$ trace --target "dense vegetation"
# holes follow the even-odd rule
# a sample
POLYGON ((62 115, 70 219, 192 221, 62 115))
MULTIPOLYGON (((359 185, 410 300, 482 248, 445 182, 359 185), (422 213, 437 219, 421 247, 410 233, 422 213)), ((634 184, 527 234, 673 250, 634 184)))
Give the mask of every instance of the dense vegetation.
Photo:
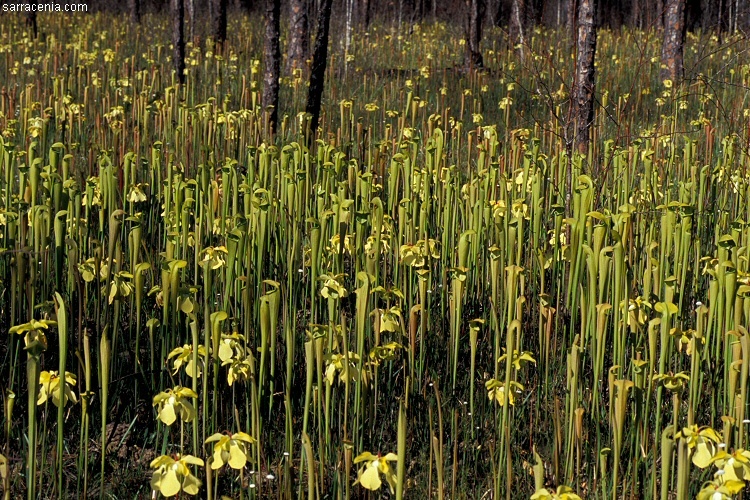
POLYGON ((147 14, 139 27, 120 15, 40 16, 43 36, 19 28, 20 18, 0 18, 1 148, 0 163, 0 378, 4 405, 0 463, 5 497, 149 498, 153 489, 168 495, 244 498, 530 498, 734 498, 750 477, 747 446, 750 295, 750 167, 747 40, 690 33, 685 48, 686 79, 681 84, 659 78, 661 41, 657 32, 600 31, 597 52, 597 108, 588 155, 572 154, 568 111, 573 62, 567 33, 538 28, 529 32, 522 51, 509 47, 504 32, 492 29, 484 35, 484 70, 464 71, 462 33, 444 24, 416 25, 411 33, 376 23, 345 47, 333 39, 318 139, 305 124, 305 69, 282 76, 278 131, 268 134, 267 111, 260 107, 262 19, 231 15, 227 42, 220 52, 199 35, 187 45, 185 85, 177 85, 164 18, 147 14))

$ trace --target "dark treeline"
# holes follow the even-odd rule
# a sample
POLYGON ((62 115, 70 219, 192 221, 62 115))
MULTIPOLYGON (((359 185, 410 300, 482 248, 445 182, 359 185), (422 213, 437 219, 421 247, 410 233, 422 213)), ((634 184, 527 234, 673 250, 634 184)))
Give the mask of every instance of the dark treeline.
POLYGON ((463 31, 466 42, 465 66, 480 69, 484 66, 481 45, 484 28, 495 25, 506 29, 511 46, 517 49, 520 60, 524 62, 527 44, 525 34, 534 26, 558 27, 569 31, 577 57, 569 116, 566 120, 566 140, 569 152, 574 148, 585 154, 589 144, 589 127, 593 121, 596 84, 594 60, 596 51, 597 30, 601 28, 619 29, 626 26, 647 30, 659 30, 662 34, 662 78, 679 84, 683 78, 683 48, 686 32, 698 30, 731 33, 742 30, 748 22, 748 0, 623 0, 617 1, 585 0, 131 0, 127 1, 102 0, 95 5, 97 10, 118 11, 128 14, 135 23, 139 22, 143 12, 170 12, 173 23, 174 69, 183 81, 185 38, 192 39, 200 18, 210 19, 211 37, 220 46, 227 37, 227 12, 231 9, 261 16, 265 20, 263 108, 267 110, 267 128, 272 133, 276 129, 278 118, 282 25, 288 26, 287 71, 305 66, 300 62, 308 56, 313 20, 317 20, 307 108, 310 118, 310 138, 315 137, 322 96, 327 54, 329 24, 333 18, 344 30, 347 49, 354 29, 366 29, 374 21, 407 31, 418 22, 444 21, 463 31))
MULTIPOLYGON (((334 0, 332 8, 335 18, 351 9, 353 26, 364 26, 375 20, 399 25, 405 25, 437 19, 446 22, 465 22, 472 8, 472 0, 334 0)), ((576 7, 580 0, 477 0, 483 13, 483 26, 496 26, 514 28, 516 10, 523 27, 542 25, 550 27, 572 26, 575 22, 576 7)), ((717 30, 723 32, 732 32, 750 27, 750 4, 745 0, 685 0, 685 18, 687 30, 717 30)), ((597 26, 610 28, 633 27, 644 29, 663 27, 667 8, 668 0, 620 0, 608 2, 597 2, 595 20, 597 26)), ((261 0, 227 0, 229 9, 244 10, 260 14, 265 11, 265 2, 261 0)), ((129 0, 136 4, 141 12, 165 11, 169 10, 169 0, 129 0)), ((88 5, 93 9, 125 12, 130 3, 117 0, 100 0, 88 5)), ((190 3, 199 17, 203 13, 214 15, 215 0, 186 0, 186 6, 190 3)), ((308 5, 309 19, 313 19, 322 0, 301 0, 308 5)), ((300 1, 281 0, 282 10, 300 1)))

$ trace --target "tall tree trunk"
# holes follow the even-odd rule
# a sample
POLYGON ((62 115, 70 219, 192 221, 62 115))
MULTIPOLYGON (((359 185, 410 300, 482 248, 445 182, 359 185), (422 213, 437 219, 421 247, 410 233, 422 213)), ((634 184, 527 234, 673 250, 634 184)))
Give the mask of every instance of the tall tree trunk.
POLYGON ((211 0, 215 2, 213 11, 212 28, 212 35, 216 43, 222 45, 226 41, 227 33, 227 0, 211 0))
POLYGON ((577 51, 575 81, 573 89, 573 111, 572 116, 575 126, 574 142, 577 150, 583 154, 587 154, 590 137, 589 129, 594 119, 595 57, 597 38, 596 26, 594 20, 596 0, 579 0, 578 17, 577 51))
POLYGON ((466 34, 467 39, 466 48, 466 66, 470 68, 483 68, 483 59, 480 48, 482 36, 482 28, 485 9, 484 0, 466 0, 469 8, 468 28, 466 34))
POLYGON ((327 60, 329 32, 332 0, 322 0, 318 13, 317 28, 310 81, 307 100, 306 111, 310 116, 310 133, 308 141, 311 144, 317 132, 319 121, 322 97, 324 89, 327 60))
POLYGON ((575 47, 576 40, 577 36, 577 18, 578 4, 577 0, 567 0, 567 16, 566 25, 567 29, 570 34, 572 41, 573 47, 575 47))
POLYGON ((271 134, 276 131, 278 119, 279 91, 280 65, 281 56, 280 47, 280 0, 266 0, 265 38, 264 43, 264 62, 265 66, 264 75, 264 84, 262 96, 262 105, 264 109, 268 111, 268 124, 271 134))
POLYGON ((307 57, 309 32, 307 10, 304 0, 290 0, 290 16, 289 39, 287 63, 287 70, 290 74, 293 70, 303 68, 307 57))
POLYGON ((655 18, 656 28, 659 29, 663 28, 664 24, 663 25, 664 15, 664 0, 656 0, 656 14, 655 18))
POLYGON ((180 83, 184 83, 185 57, 184 24, 184 5, 183 0, 171 0, 172 32, 173 54, 173 65, 180 83))
POLYGON ((678 84, 681 80, 683 75, 683 48, 685 37, 685 0, 667 0, 667 7, 665 15, 665 24, 661 58, 661 64, 662 68, 660 76, 662 80, 671 80, 674 84, 678 84))
POLYGON ((370 21, 370 8, 371 0, 362 0, 362 5, 361 7, 363 19, 363 25, 365 30, 369 29, 370 21))
POLYGON ((354 0, 345 0, 345 58, 344 63, 346 68, 347 64, 347 57, 350 49, 352 36, 352 21, 354 4, 354 0))
POLYGON ((524 31, 525 5, 525 0, 512 0, 511 5, 511 16, 509 26, 510 36, 511 42, 513 46, 520 45, 520 54, 523 61, 524 55, 524 45, 525 43, 523 29, 524 31))
POLYGON ((545 0, 532 0, 532 4, 531 4, 533 12, 533 19, 534 25, 538 26, 543 24, 543 21, 545 9, 545 0))
MULTIPOLYGON (((34 38, 37 38, 38 34, 37 14, 36 10, 30 10, 26 15, 25 23, 28 28, 32 30, 34 38)), ((33 5, 37 4, 37 0, 28 0, 29 5, 33 5)))
MULTIPOLYGON (((182 0, 187 2, 187 7, 189 30, 189 38, 193 39, 195 32, 195 0, 182 0)), ((209 0, 209 18, 212 19, 213 17, 213 2, 209 0)))
POLYGON ((131 22, 135 24, 140 24, 141 20, 141 4, 140 0, 129 0, 129 7, 131 22))

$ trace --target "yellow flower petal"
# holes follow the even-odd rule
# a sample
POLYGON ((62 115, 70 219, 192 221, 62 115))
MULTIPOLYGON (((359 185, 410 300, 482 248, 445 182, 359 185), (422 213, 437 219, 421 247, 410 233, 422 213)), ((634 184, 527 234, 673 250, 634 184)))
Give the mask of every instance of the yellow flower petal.
POLYGON ((364 487, 370 490, 374 491, 379 489, 382 483, 378 473, 377 460, 370 465, 371 466, 366 467, 365 472, 361 475, 360 480, 360 484, 364 487))

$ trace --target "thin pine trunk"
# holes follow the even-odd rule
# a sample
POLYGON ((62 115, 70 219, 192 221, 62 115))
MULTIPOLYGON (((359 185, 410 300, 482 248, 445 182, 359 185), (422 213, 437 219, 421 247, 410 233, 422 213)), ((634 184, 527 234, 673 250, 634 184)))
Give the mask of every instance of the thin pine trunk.
MULTIPOLYGON (((189 35, 192 40, 195 34, 195 0, 187 0, 187 8, 189 28, 189 35)), ((211 8, 209 17, 213 19, 213 9, 211 8)), ((209 8, 214 4, 209 0, 209 8)))
POLYGON ((308 141, 311 144, 317 132, 319 121, 322 98, 325 82, 325 74, 327 62, 329 32, 332 0, 323 0, 318 13, 317 28, 308 96, 306 108, 306 112, 310 115, 310 133, 308 141))
POLYGON ((131 22, 135 24, 140 24, 141 20, 141 5, 140 0, 129 0, 129 6, 131 22))
POLYGON ((594 18, 596 6, 596 0, 580 0, 578 10, 577 54, 575 80, 573 91, 573 112, 572 116, 575 126, 574 142, 577 150, 583 154, 587 153, 590 140, 590 127, 594 120, 595 69, 594 64, 597 39, 597 33, 594 18))
POLYGON ((212 29, 212 33, 214 40, 217 44, 222 44, 226 41, 227 33, 227 0, 215 0, 215 5, 213 10, 212 29))
POLYGON ((184 24, 184 5, 183 0, 171 0, 172 30, 173 56, 173 65, 180 83, 184 83, 185 57, 184 24))
POLYGON ((576 39, 577 33, 577 14, 578 4, 577 0, 567 0, 567 15, 566 26, 568 31, 571 35, 573 46, 575 46, 576 39))
MULTIPOLYGON (((27 11, 25 22, 26 26, 32 30, 34 38, 37 38, 38 34, 37 11, 33 10, 28 12, 27 11)), ((29 4, 32 5, 36 4, 38 0, 29 0, 29 4)))
POLYGON ((280 0, 266 0, 266 7, 265 33, 264 50, 265 63, 264 80, 264 86, 262 96, 262 106, 268 113, 268 126, 271 133, 276 131, 278 119, 279 91, 280 63, 281 58, 280 45, 280 0))
POLYGON ((525 4, 525 0, 512 0, 511 7, 511 17, 509 25, 510 36, 511 42, 514 47, 519 45, 519 53, 522 60, 524 59, 524 43, 525 45, 524 32, 525 4))
POLYGON ((483 59, 480 46, 482 35, 482 27, 485 8, 484 7, 484 0, 467 0, 469 12, 466 49, 467 47, 466 58, 466 65, 470 68, 483 68, 483 59))
POLYGON ((369 29, 370 21, 370 0, 362 0, 362 5, 361 10, 362 8, 363 24, 365 30, 369 29))
MULTIPOLYGON (((352 26, 353 6, 353 0, 346 0, 345 19, 345 54, 348 55, 350 48, 352 36, 352 26)), ((345 60, 345 66, 347 63, 345 58, 345 60)))
POLYGON ((309 28, 308 24, 307 9, 304 0, 290 0, 290 27, 287 63, 287 71, 290 73, 297 69, 303 68, 308 51, 309 28))
POLYGON ((662 80, 670 80, 676 84, 682 79, 683 73, 683 49, 685 37, 685 0, 667 0, 667 7, 665 15, 665 25, 661 59, 662 70, 660 76, 662 80))

